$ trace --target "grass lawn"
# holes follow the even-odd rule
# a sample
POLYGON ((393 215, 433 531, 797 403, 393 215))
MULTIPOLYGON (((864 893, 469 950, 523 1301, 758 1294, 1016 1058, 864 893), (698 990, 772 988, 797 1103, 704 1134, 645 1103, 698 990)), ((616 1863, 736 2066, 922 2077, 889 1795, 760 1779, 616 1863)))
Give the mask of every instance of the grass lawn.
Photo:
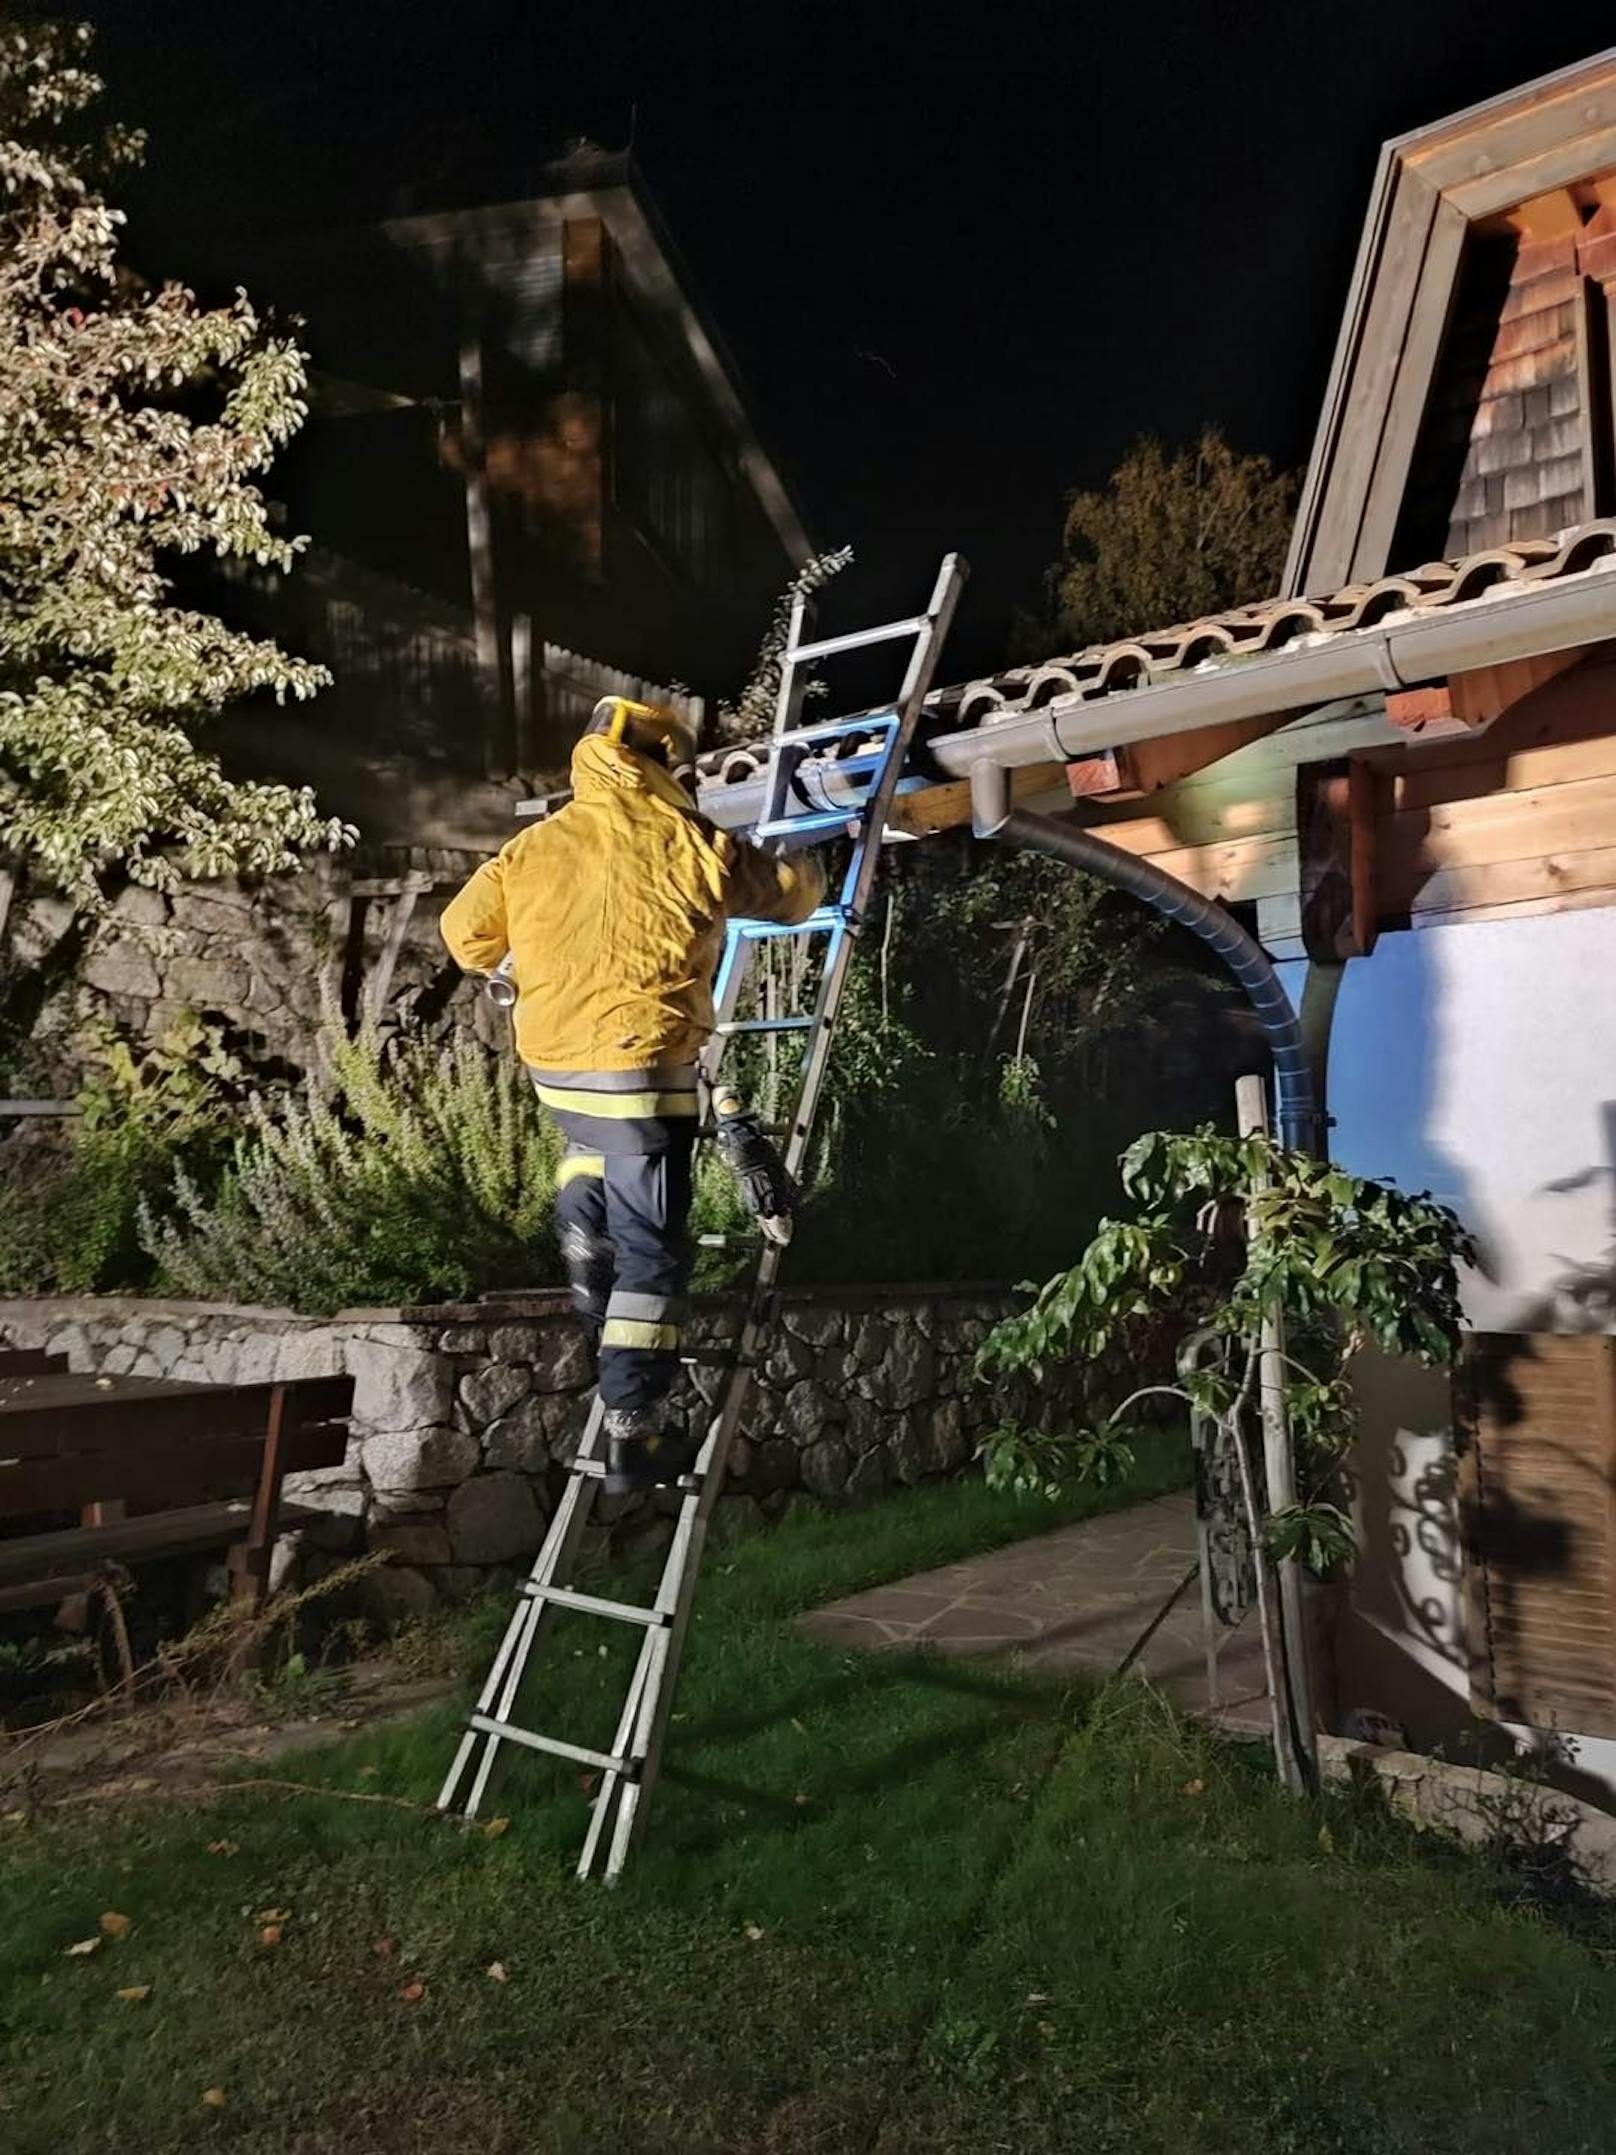
MULTIPOLYGON (((58 1815, 0 1832, 0 2143, 7 2155, 152 2154, 211 2146, 297 2155, 562 2155, 893 2155, 1066 2149, 1135 2155, 1431 2155, 1547 2147, 1562 2155, 1616 2149, 1616 1957, 1505 1904, 1487 1867, 1405 1830, 1355 1794, 1295 1807, 1272 1790, 1259 1757, 1183 1725, 1138 1685, 1086 1691, 999 1667, 849 1654, 802 1638, 790 1618, 820 1600, 1056 1523, 1060 1514, 957 1485, 909 1493, 851 1518, 805 1515, 711 1559, 653 1826, 637 1869, 615 1894, 572 1881, 583 1793, 540 1761, 515 1760, 495 1788, 510 1829, 492 1838, 385 1805, 240 1791, 190 1808, 58 1815), (126 1938, 68 1957, 108 1910, 133 1919, 126 1938)), ((274 1769, 351 1792, 433 1797, 458 1719, 448 1711, 274 1769)), ((616 1705, 595 1627, 560 1636, 566 1725, 591 1742, 616 1705)), ((1140 1475, 1153 1490, 1180 1472, 1165 1448, 1140 1475)), ((479 1618, 480 1658, 504 1613, 479 1618)))

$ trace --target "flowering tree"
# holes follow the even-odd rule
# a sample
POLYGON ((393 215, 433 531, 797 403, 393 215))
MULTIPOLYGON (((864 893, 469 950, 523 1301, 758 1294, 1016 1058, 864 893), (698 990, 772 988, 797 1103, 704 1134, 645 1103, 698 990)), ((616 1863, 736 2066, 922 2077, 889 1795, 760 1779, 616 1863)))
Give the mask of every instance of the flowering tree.
POLYGON ((325 683, 325 673, 174 599, 170 575, 180 557, 202 555, 285 570, 302 542, 276 534, 256 481, 304 419, 305 360, 293 342, 266 334, 245 295, 211 310, 178 285, 150 288, 116 262, 121 214, 104 199, 99 183, 142 155, 141 137, 87 119, 104 86, 85 66, 89 28, 0 26, 0 891, 24 868, 93 911, 110 872, 167 888, 185 871, 204 876, 285 869, 306 849, 345 841, 345 828, 320 818, 309 790, 230 779, 194 735, 233 700, 262 691, 305 699, 325 683))

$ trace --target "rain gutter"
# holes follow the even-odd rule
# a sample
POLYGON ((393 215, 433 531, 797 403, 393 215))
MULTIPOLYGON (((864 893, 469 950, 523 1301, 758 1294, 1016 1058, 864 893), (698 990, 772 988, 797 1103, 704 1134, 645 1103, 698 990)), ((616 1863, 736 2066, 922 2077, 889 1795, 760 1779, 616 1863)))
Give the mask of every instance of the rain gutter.
MULTIPOLYGON (((1446 607, 1396 613, 1372 628, 1302 636, 1276 652, 1213 661, 1142 687, 1094 697, 1067 694, 1036 710, 1009 711, 970 728, 930 738, 924 751, 933 775, 911 775, 899 790, 906 794, 970 775, 984 763, 1003 769, 1063 763, 1111 749, 1236 720, 1293 712, 1356 695, 1391 692, 1504 662, 1564 650, 1616 636, 1616 563, 1536 586, 1516 587, 1446 607)), ((755 777, 730 784, 711 778, 700 786, 699 807, 720 827, 741 830, 755 822, 762 808, 762 769, 755 777)), ((824 807, 856 807, 864 787, 826 762, 803 771, 806 789, 824 807)))

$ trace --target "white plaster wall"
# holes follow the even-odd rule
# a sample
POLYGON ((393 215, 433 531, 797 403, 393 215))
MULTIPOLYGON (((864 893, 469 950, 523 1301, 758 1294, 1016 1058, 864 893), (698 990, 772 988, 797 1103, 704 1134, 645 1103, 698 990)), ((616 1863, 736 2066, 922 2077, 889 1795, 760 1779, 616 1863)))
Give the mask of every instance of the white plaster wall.
MULTIPOLYGON (((1347 1167, 1431 1192, 1459 1212, 1481 1246, 1481 1267, 1465 1281, 1466 1316, 1477 1329, 1603 1330, 1613 1322, 1612 1282, 1616 1277, 1616 910, 1605 908, 1385 935, 1370 959, 1348 965, 1334 1016, 1329 1079, 1333 1153, 1347 1167)), ((1398 1697, 1343 1697, 1342 1706, 1378 1705, 1414 1724, 1431 1721, 1433 1695, 1461 1702, 1468 1690, 1445 1385, 1399 1368, 1364 1371, 1364 1437, 1359 1460, 1364 1548, 1352 1599, 1358 1650, 1346 1658, 1361 1684, 1399 1690, 1398 1697)), ((1616 1740, 1580 1739, 1580 1769, 1616 1789, 1616 1740)))

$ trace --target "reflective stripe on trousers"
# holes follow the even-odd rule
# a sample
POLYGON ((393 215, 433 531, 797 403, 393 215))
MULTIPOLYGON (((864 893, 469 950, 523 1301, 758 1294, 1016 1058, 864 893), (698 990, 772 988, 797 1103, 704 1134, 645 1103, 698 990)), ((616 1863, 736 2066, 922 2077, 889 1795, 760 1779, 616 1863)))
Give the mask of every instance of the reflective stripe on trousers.
POLYGON ((694 1063, 625 1071, 597 1072, 529 1069, 541 1102, 553 1113, 574 1146, 605 1155, 657 1152, 699 1119, 698 1073, 694 1063))

